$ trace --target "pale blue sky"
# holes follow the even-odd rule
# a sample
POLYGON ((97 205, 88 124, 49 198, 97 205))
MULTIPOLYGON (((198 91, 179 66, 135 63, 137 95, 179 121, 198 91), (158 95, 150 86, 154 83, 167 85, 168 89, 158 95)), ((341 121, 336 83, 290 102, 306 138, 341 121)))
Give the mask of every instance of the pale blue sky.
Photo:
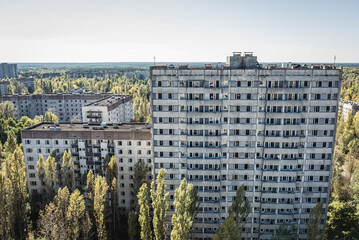
POLYGON ((333 56, 337 55, 337 62, 359 62, 359 13, 359 0, 353 0, 303 0, 299 1, 281 0, 251 0, 244 1, 216 0, 183 0, 179 1, 169 0, 9 0, 0 0, 0 62, 128 62, 132 61, 151 62, 154 55, 158 61, 201 61, 208 62, 225 61, 225 57, 235 51, 253 51, 260 62, 272 61, 323 62, 333 62, 333 56))

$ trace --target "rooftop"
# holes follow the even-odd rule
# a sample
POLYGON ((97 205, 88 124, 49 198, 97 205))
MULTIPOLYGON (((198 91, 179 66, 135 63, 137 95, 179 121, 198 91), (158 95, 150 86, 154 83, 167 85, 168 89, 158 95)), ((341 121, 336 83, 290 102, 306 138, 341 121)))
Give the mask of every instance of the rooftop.
POLYGON ((83 105, 87 107, 100 106, 110 106, 115 104, 120 103, 126 102, 132 99, 132 96, 130 95, 122 95, 114 94, 110 96, 93 102, 85 105, 83 105))
POLYGON ((67 131, 81 131, 85 132, 96 131, 115 131, 120 132, 122 131, 126 132, 131 131, 150 131, 150 124, 146 123, 127 123, 119 124, 107 123, 109 124, 103 123, 88 123, 78 122, 74 123, 66 122, 59 123, 47 122, 43 122, 38 124, 37 124, 22 130, 22 132, 37 131, 47 132, 50 131, 62 132, 67 131))

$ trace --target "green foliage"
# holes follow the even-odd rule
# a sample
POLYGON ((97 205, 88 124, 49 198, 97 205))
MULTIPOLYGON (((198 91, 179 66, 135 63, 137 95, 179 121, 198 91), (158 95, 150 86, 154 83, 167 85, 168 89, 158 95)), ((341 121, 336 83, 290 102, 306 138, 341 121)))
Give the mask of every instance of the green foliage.
POLYGON ((77 239, 81 236, 82 239, 88 239, 89 235, 89 231, 92 223, 90 221, 89 216, 85 209, 85 202, 83 196, 77 188, 71 195, 69 199, 69 203, 66 214, 67 228, 68 235, 72 239, 76 240, 77 239))
POLYGON ((174 202, 175 212, 172 216, 172 224, 173 228, 171 232, 171 240, 188 240, 188 235, 194 221, 192 212, 190 212, 191 208, 193 202, 196 202, 196 198, 192 199, 191 193, 193 190, 193 184, 187 184, 185 177, 181 182, 180 186, 175 191, 175 197, 174 202))
MULTIPOLYGON (((129 240, 136 240, 140 238, 140 232, 139 230, 140 228, 138 215, 136 212, 132 211, 131 211, 128 216, 128 230, 127 228, 129 240)), ((149 221, 148 221, 149 223, 151 222, 149 221)))
POLYGON ((142 240, 151 240, 152 238, 151 221, 149 213, 149 209, 147 197, 148 195, 148 188, 146 183, 144 183, 141 187, 139 192, 137 196, 140 208, 140 213, 138 219, 141 227, 141 231, 140 235, 142 240))
POLYGON ((17 118, 17 110, 15 106, 14 106, 12 102, 6 101, 0 103, 0 118, 2 118, 6 120, 10 118, 17 118))
POLYGON ((7 156, 1 165, 0 172, 0 239, 5 239, 9 238, 18 239, 25 239, 30 229, 30 209, 29 198, 27 188, 25 164, 22 150, 20 146, 16 145, 13 152, 8 152, 7 156))
POLYGON ((250 204, 245 196, 244 185, 242 185, 237 191, 235 199, 232 204, 231 208, 229 210, 229 214, 224 223, 220 227, 217 233, 215 234, 214 239, 240 239, 241 235, 241 230, 250 211, 250 204))
POLYGON ((58 122, 58 116, 51 112, 47 112, 45 113, 44 122, 58 122))
POLYGON ((157 176, 157 184, 155 187, 155 180, 151 184, 151 190, 150 190, 152 202, 153 214, 153 220, 154 238, 157 240, 166 240, 167 225, 165 221, 167 213, 169 206, 168 202, 169 192, 166 192, 166 188, 165 179, 166 170, 161 168, 157 176))
POLYGON ((66 187, 59 190, 53 201, 46 205, 45 210, 40 211, 40 214, 38 222, 38 234, 46 239, 62 239, 66 240, 89 239, 89 231, 92 224, 85 209, 85 202, 82 194, 76 189, 71 195, 66 187))
POLYGON ((94 201, 93 205, 94 207, 94 215, 97 233, 97 236, 99 240, 106 240, 107 238, 107 232, 105 224, 106 219, 105 210, 106 195, 109 187, 108 186, 104 177, 97 177, 94 182, 94 187, 93 191, 94 193, 94 197, 93 195, 94 201))
POLYGON ((328 213, 328 217, 326 233, 326 239, 356 239, 359 235, 359 216, 357 213, 357 208, 353 203, 347 202, 334 201, 329 204, 328 213))
POLYGON ((74 180, 74 164, 71 158, 71 152, 64 151, 63 158, 61 169, 61 173, 64 178, 64 182, 63 180, 64 186, 66 186, 72 192, 74 180))
POLYGON ((48 199, 52 199, 55 193, 56 175, 57 164, 55 158, 51 156, 49 156, 45 162, 45 181, 48 191, 48 199))
POLYGON ((323 204, 321 203, 319 203, 311 210, 309 218, 306 224, 307 228, 307 236, 308 240, 316 240, 319 238, 320 240, 323 233, 323 225, 321 225, 321 222, 324 217, 323 210, 323 204))
MULTIPOLYGON (((147 174, 149 170, 148 165, 143 161, 138 161, 134 166, 133 183, 132 188, 133 194, 134 192, 133 196, 134 200, 136 198, 139 192, 140 187, 145 183, 148 184, 147 178, 147 174)), ((138 211, 139 206, 137 201, 134 201, 134 204, 130 204, 132 205, 131 208, 136 211, 138 211)))
POLYGON ((275 230, 275 232, 272 237, 271 240, 294 240, 298 239, 297 230, 297 228, 293 225, 290 226, 286 224, 283 224, 275 230))

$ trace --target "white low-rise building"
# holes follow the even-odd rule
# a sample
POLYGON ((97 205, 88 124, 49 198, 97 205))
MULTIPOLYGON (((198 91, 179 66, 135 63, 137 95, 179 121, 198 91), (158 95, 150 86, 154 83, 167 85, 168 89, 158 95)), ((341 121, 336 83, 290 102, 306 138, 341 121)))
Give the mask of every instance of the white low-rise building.
POLYGON ((22 143, 26 168, 29 192, 31 194, 38 193, 42 185, 38 177, 37 169, 37 164, 40 154, 43 155, 45 161, 54 149, 62 156, 65 150, 70 151, 75 167, 75 174, 74 179, 76 186, 80 187, 87 184, 82 182, 85 176, 91 169, 95 176, 102 175, 103 167, 103 162, 107 155, 116 157, 118 169, 119 203, 121 207, 128 210, 133 199, 132 189, 134 169, 134 165, 139 161, 147 163, 149 167, 148 180, 152 180, 153 159, 152 155, 151 132, 150 126, 144 123, 108 124, 64 123, 57 124, 51 123, 41 123, 22 130, 22 143))
POLYGON ((113 96, 115 95, 87 104, 82 107, 82 118, 83 122, 96 123, 106 122, 107 123, 119 123, 132 122, 133 118, 132 96, 113 96))

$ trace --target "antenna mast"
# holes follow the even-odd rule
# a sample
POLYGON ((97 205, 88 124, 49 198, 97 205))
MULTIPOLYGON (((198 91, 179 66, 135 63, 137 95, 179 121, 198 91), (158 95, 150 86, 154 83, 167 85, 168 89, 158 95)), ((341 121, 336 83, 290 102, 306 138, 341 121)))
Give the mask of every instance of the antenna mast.
POLYGON ((154 65, 156 65, 156 57, 154 55, 154 65))
POLYGON ((336 58, 336 54, 334 57, 334 66, 335 68, 336 58))

